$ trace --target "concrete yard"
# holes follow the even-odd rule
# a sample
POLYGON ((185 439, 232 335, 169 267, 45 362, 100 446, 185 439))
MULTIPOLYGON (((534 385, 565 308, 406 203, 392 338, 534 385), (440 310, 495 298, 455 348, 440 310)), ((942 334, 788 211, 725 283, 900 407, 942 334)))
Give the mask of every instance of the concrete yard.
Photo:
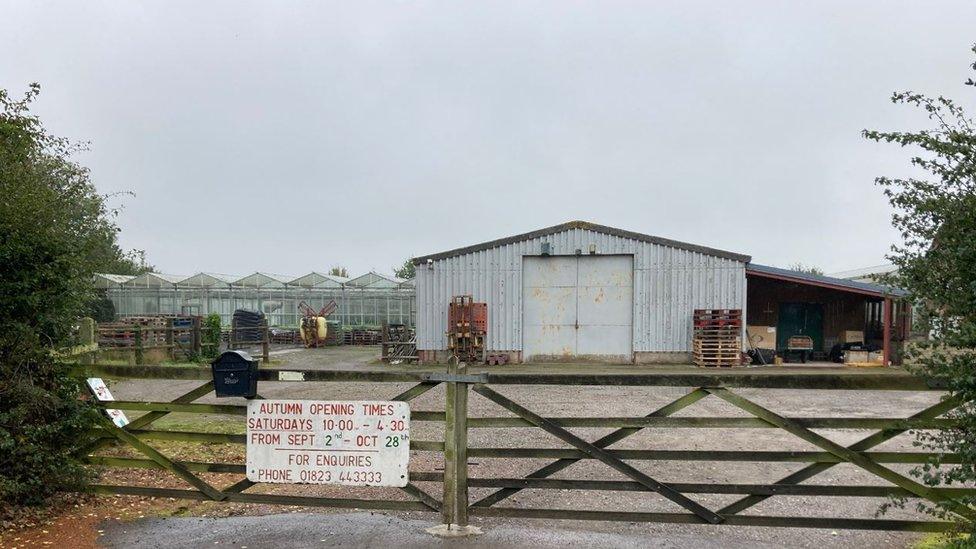
MULTIPOLYGON (((833 547, 907 547, 919 534, 844 530, 773 528, 515 519, 471 519, 487 533, 467 541, 441 542, 424 536, 422 528, 437 523, 437 514, 416 512, 386 513, 392 519, 340 510, 233 504, 207 504, 207 515, 269 515, 263 518, 141 520, 112 527, 105 536, 109 546, 127 546, 154 538, 161 531, 185 531, 188 547, 193 540, 221 541, 203 534, 212 531, 233 546, 286 546, 335 545, 352 531, 373 532, 359 546, 401 544, 407 546, 427 545, 548 547, 580 545, 572 540, 590 540, 582 545, 681 547, 833 547), (245 524, 252 531, 299 532, 293 536, 260 537, 250 540, 240 534, 245 524), (298 515, 270 516, 295 511, 298 515), (334 516, 317 518, 324 512, 334 516)), ((642 416, 688 392, 688 387, 646 387, 499 385, 494 389, 545 417, 642 416)), ((940 400, 937 392, 752 389, 734 389, 739 394, 783 415, 798 417, 906 417, 940 400)), ((744 428, 725 429, 646 429, 612 446, 616 449, 752 450, 818 450, 813 446, 779 429, 744 428)), ((804 466, 800 463, 629 461, 631 465, 662 481, 709 483, 770 483, 804 466)), ((636 492, 525 490, 499 504, 508 507, 677 512, 682 510, 657 494, 636 492)), ((877 498, 775 496, 748 510, 746 514, 871 518, 885 500, 877 498)), ((258 390, 263 397, 332 400, 385 399, 411 387, 410 383, 376 383, 262 382, 258 390)), ((273 367, 313 369, 376 369, 397 368, 379 364, 377 347, 340 347, 275 353, 273 367)), ((567 448, 565 444, 537 428, 478 429, 469 431, 469 447, 567 448)), ((199 381, 125 380, 111 385, 116 399, 168 401, 198 385, 199 381)), ((259 485, 248 492, 354 497, 408 498, 397 489, 259 485)), ((521 477, 552 460, 469 458, 470 477, 521 477)), ((174 414, 157 423, 160 427, 217 426, 222 432, 243 432, 243 422, 235 417, 174 414)), ((885 485, 887 483, 850 465, 840 463, 806 483, 885 485)), ((577 364, 536 366, 504 365, 499 371, 623 372, 647 371, 647 367, 577 364)), ((595 460, 581 460, 553 478, 599 480, 626 479, 595 460)), ((715 397, 707 397, 676 416, 724 417, 748 415, 715 397)), ((438 422, 416 422, 410 427, 413 441, 442 441, 443 425, 438 422)), ((512 415, 476 394, 470 394, 469 417, 512 415)), ((817 432, 841 444, 849 444, 874 432, 867 429, 822 429, 817 432)), ((441 471, 440 453, 413 451, 411 471, 441 471)), ((411 410, 443 410, 444 391, 438 387, 411 402, 411 410)), ((713 509, 736 500, 736 495, 692 494, 693 499, 713 509)), ((912 438, 907 434, 874 448, 879 451, 912 450, 912 438)), ((590 441, 611 431, 605 428, 579 428, 572 431, 590 441)), ((924 518, 911 511, 891 511, 885 518, 924 518)), ((487 495, 493 489, 471 488, 471 502, 487 495)), ((440 498, 438 483, 417 483, 422 488, 440 498)), ((231 475, 224 475, 221 486, 237 480, 231 475)), ((906 466, 890 465, 893 470, 906 471, 906 466)), ((218 402, 211 395, 198 402, 218 402)))

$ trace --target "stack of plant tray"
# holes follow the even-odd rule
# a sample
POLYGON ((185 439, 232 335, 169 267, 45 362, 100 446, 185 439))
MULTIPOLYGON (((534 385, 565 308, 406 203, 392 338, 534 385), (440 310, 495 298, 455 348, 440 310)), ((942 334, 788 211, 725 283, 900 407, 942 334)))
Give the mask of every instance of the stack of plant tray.
POLYGON ((273 344, 300 344, 302 341, 299 331, 296 329, 287 329, 275 328, 269 330, 269 341, 273 344))
POLYGON ((742 313, 741 309, 695 309, 693 317, 693 362, 700 367, 729 367, 741 365, 741 349, 742 313))
POLYGON ((361 328, 354 328, 344 331, 343 336, 343 344, 348 345, 379 345, 381 342, 381 331, 377 329, 367 328, 359 327, 361 328))
POLYGON ((344 344, 344 334, 341 323, 337 321, 327 321, 327 333, 325 341, 325 346, 336 346, 344 344))

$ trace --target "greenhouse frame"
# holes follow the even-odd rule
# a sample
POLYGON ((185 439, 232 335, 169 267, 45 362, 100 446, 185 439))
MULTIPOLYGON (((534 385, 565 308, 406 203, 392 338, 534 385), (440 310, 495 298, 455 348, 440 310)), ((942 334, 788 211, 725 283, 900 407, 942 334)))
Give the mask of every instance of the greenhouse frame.
POLYGON ((297 278, 259 272, 242 277, 202 272, 188 277, 149 272, 138 276, 95 274, 95 285, 114 305, 117 317, 164 315, 200 315, 219 314, 223 324, 229 324, 234 311, 238 309, 261 311, 267 316, 270 327, 297 327, 301 316, 299 304, 303 301, 317 311, 333 299, 339 308, 328 318, 341 323, 343 327, 378 327, 384 323, 414 325, 415 313, 415 288, 413 279, 406 280, 373 272, 353 278, 347 278, 312 272, 297 278))

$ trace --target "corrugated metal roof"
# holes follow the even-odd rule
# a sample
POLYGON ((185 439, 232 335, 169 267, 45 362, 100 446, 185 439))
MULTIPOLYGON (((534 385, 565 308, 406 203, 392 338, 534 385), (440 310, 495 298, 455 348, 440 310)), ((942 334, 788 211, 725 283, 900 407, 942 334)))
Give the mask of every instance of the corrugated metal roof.
POLYGON ((906 291, 896 288, 888 287, 883 285, 812 274, 752 263, 748 263, 746 267, 746 273, 773 278, 786 279, 800 283, 807 283, 827 287, 831 287, 841 290, 848 290, 858 293, 874 295, 878 297, 892 296, 901 297, 908 295, 906 291))
POLYGON ((897 266, 890 264, 883 264, 885 265, 880 265, 831 273, 828 276, 836 278, 847 279, 855 279, 880 275, 891 273, 897 271, 897 266))
POLYGON ((644 234, 577 220, 529 232, 443 252, 419 257, 412 259, 415 265, 423 264, 429 260, 434 261, 458 256, 537 238, 574 229, 582 229, 605 234, 713 256, 730 259, 746 263, 752 260, 750 256, 644 234))

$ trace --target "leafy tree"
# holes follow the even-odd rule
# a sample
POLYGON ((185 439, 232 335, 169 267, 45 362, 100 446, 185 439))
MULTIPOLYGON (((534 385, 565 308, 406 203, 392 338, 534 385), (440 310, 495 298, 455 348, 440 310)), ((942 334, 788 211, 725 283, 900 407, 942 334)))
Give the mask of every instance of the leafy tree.
POLYGON ((392 268, 395 276, 402 279, 411 279, 415 277, 415 266, 411 258, 407 258, 401 266, 392 268))
POLYGON ((341 277, 348 278, 348 272, 346 268, 341 266, 335 266, 330 269, 328 274, 341 277))
POLYGON ((202 351, 203 357, 211 359, 217 357, 220 351, 221 333, 221 316, 216 313, 210 313, 206 318, 202 327, 202 340, 204 344, 202 351))
POLYGON ((118 256, 117 227, 113 220, 117 212, 109 209, 90 181, 88 170, 70 159, 81 147, 47 133, 39 119, 28 110, 40 89, 35 83, 22 99, 12 99, 6 90, 0 89, 0 521, 18 505, 42 503, 53 491, 83 488, 87 474, 74 455, 77 445, 96 417, 94 410, 79 399, 80 383, 67 375, 67 366, 54 358, 52 351, 75 343, 71 328, 94 297, 92 274, 105 267, 106 258, 118 256))
POLYGON ((97 272, 126 275, 138 275, 148 272, 156 272, 155 266, 149 263, 144 250, 131 250, 125 253, 114 240, 103 243, 101 247, 93 254, 92 259, 97 265, 97 272))
POLYGON ((113 302, 102 293, 91 300, 87 303, 84 313, 83 311, 84 316, 91 317, 96 323, 111 322, 115 320, 116 310, 113 302))
POLYGON ((824 275, 824 271, 818 267, 812 265, 810 266, 806 266, 800 262, 792 263, 789 268, 790 270, 802 273, 815 275, 822 276, 824 275))
MULTIPOLYGON (((865 130, 863 134, 867 139, 915 148, 910 164, 929 175, 924 178, 877 177, 876 181, 894 208, 893 225, 900 231, 903 242, 893 247, 889 258, 899 269, 888 281, 908 291, 916 303, 920 303, 935 329, 929 341, 909 348, 906 363, 921 375, 946 379, 950 397, 960 398, 964 405, 947 415, 960 423, 956 429, 916 432, 916 444, 937 453, 935 457, 912 472, 928 485, 953 484, 970 484, 976 481, 976 315, 976 121, 967 116, 960 105, 945 97, 932 97, 909 91, 894 93, 892 102, 922 109, 932 123, 932 127, 911 132, 865 130), (959 465, 945 463, 942 456, 957 453, 963 461, 959 465)), ((950 509, 976 506, 976 497, 966 495, 935 505, 920 504, 919 509, 941 518, 958 520, 959 527, 972 533, 976 530, 973 522, 963 521, 950 509)), ((958 538, 960 546, 976 539, 958 538)), ((966 86, 976 87, 974 79, 967 79, 966 86)))

